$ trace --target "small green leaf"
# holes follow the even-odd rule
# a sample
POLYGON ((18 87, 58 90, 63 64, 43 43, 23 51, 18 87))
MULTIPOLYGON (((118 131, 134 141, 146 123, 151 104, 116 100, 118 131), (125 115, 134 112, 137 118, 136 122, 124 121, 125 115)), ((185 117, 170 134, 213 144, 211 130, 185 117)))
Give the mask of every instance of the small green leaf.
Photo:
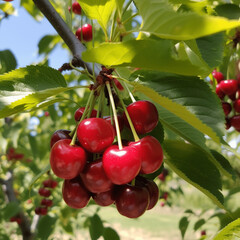
POLYGON ((29 0, 21 0, 21 6, 25 8, 26 10, 35 20, 40 21, 43 17, 43 16, 40 11, 35 5, 33 1, 29 0))
POLYGON ((11 51, 9 50, 3 50, 5 51, 0 51, 0 74, 2 74, 10 71, 15 69, 17 65, 17 63, 15 57, 11 51))
POLYGON ((223 205, 224 199, 222 194, 220 191, 222 187, 221 176, 219 171, 209 158, 209 155, 202 151, 197 147, 193 145, 186 143, 182 141, 177 141, 165 140, 163 146, 166 153, 168 157, 166 158, 165 163, 182 178, 194 186, 201 191, 211 199, 212 199, 215 204, 221 208, 225 209, 223 205))
POLYGON ((90 222, 89 231, 91 238, 91 240, 95 240, 99 239, 100 236, 102 236, 104 229, 102 221, 98 215, 96 214, 95 214, 91 217, 90 218, 90 222))
POLYGON ((114 229, 110 227, 106 227, 105 229, 104 227, 103 236, 104 240, 120 240, 120 238, 118 234, 114 229))
POLYGON ((28 137, 31 148, 32 153, 34 160, 38 158, 38 153, 39 155, 38 151, 38 147, 36 138, 32 136, 29 134, 28 137))
POLYGON ((199 220, 195 222, 194 227, 194 231, 197 231, 200 227, 206 223, 207 222, 203 219, 199 219, 199 220))
POLYGON ((6 207, 5 207, 3 211, 4 211, 3 214, 4 214, 4 218, 7 220, 12 217, 18 214, 20 211, 19 203, 17 202, 11 202, 9 203, 8 203, 6 207))
POLYGON ((56 46, 60 41, 62 39, 58 36, 60 35, 47 35, 45 36, 39 41, 38 46, 38 53, 41 54, 49 54, 56 46))
POLYGON ((54 217, 54 218, 47 215, 48 216, 45 216, 41 217, 38 223, 37 232, 37 238, 40 239, 48 239, 48 238, 53 231, 55 227, 55 224, 57 220, 57 217, 54 217))
POLYGON ((167 0, 135 0, 138 9, 141 16, 142 16, 143 22, 141 29, 143 32, 147 32, 156 35, 161 38, 173 39, 178 40, 188 40, 197 38, 209 35, 229 29, 231 29, 240 26, 240 21, 229 20, 225 18, 221 17, 216 17, 205 14, 200 15, 194 12, 176 12, 173 7, 169 4, 167 0))
POLYGON ((214 9, 218 15, 223 17, 231 19, 235 19, 239 20, 240 16, 240 7, 238 5, 234 4, 226 3, 228 4, 221 4, 215 7, 217 8, 214 9))
POLYGON ((229 224, 216 235, 212 240, 235 240, 240 239, 240 218, 234 221, 229 224))
POLYGON ((189 222, 188 218, 184 216, 184 217, 181 218, 179 222, 179 229, 181 232, 182 239, 184 239, 185 234, 189 224, 189 222))

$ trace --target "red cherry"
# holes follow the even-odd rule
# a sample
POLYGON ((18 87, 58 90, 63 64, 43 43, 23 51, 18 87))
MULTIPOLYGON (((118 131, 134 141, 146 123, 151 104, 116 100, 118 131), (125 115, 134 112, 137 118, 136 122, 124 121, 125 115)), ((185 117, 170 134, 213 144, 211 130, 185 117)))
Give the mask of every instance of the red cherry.
POLYGON ((11 217, 10 220, 10 222, 18 222, 16 223, 21 224, 22 220, 20 217, 18 217, 14 216, 16 217, 11 217))
POLYGON ((50 115, 48 111, 44 112, 44 115, 47 117, 50 115))
POLYGON ((51 191, 48 189, 44 188, 40 188, 38 192, 40 196, 49 197, 51 195, 51 191))
POLYGON ((155 172, 161 165, 163 161, 163 151, 161 145, 157 139, 152 136, 149 135, 142 138, 140 141, 136 142, 132 142, 131 141, 130 146, 132 145, 136 146, 139 150, 142 160, 141 168, 140 172, 144 174, 147 174, 155 172))
POLYGON ((14 1, 12 0, 4 0, 2 1, 9 2, 14 1))
POLYGON ((89 118, 91 119, 86 119, 81 122, 78 126, 77 131, 77 137, 81 144, 87 151, 95 153, 100 153, 106 149, 108 147, 112 145, 115 136, 115 132, 114 129, 110 123, 103 119, 99 118, 89 118))
POLYGON ((71 137, 69 135, 71 131, 63 129, 58 129, 60 130, 56 130, 53 134, 51 138, 50 145, 51 149, 53 145, 58 141, 62 139, 71 139, 71 137))
POLYGON ((227 115, 231 112, 232 108, 231 104, 227 102, 222 102, 222 107, 224 111, 225 116, 229 116, 227 115))
POLYGON ((77 38, 81 41, 81 40, 83 36, 83 40, 87 42, 92 40, 92 26, 89 24, 84 24, 83 26, 77 29, 76 34, 77 38))
POLYGON ((141 167, 141 157, 139 149, 134 146, 127 146, 120 150, 117 145, 113 145, 108 148, 105 151, 103 155, 103 167, 106 174, 111 181, 115 184, 119 185, 128 183, 134 179, 137 175, 138 174, 141 167))
POLYGON ((219 84, 217 84, 216 87, 216 93, 221 100, 223 100, 225 96, 224 92, 222 91, 219 84))
POLYGON ((158 177, 160 180, 164 182, 166 177, 168 174, 168 170, 165 168, 164 167, 161 173, 158 177))
POLYGON ((235 111, 239 113, 240 113, 240 99, 238 99, 234 102, 233 106, 235 111))
POLYGON ((80 4, 76 1, 77 2, 73 2, 72 5, 72 11, 76 14, 81 15, 81 8, 80 4))
POLYGON ((100 205, 101 206, 108 206, 114 203, 115 202, 114 195, 114 191, 112 188, 111 190, 104 192, 98 193, 94 193, 92 196, 92 197, 96 204, 100 205))
POLYGON ((212 74, 215 79, 216 79, 218 83, 222 81, 223 79, 224 81, 224 75, 222 73, 215 70, 213 70, 212 74))
POLYGON ((236 130, 240 130, 240 115, 236 115, 230 118, 230 122, 231 126, 233 126, 236 130))
POLYGON ((120 214, 129 218, 136 218, 140 216, 145 212, 148 207, 149 203, 149 194, 146 188, 144 187, 135 186, 129 185, 123 185, 118 188, 115 198, 116 197, 115 203, 118 211, 120 214))
MULTIPOLYGON (((133 123, 135 129, 138 134, 143 134, 151 132, 156 126, 158 122, 158 113, 156 108, 155 105, 148 101, 138 101, 131 104, 127 107, 127 110, 133 123)), ((126 126, 129 127, 129 124, 125 114, 124 115, 124 121, 126 126)))
POLYGON ((38 207, 35 209, 35 213, 38 215, 46 215, 48 211, 49 210, 45 207, 38 207))
POLYGON ((117 88, 121 91, 125 90, 124 89, 124 88, 120 82, 115 78, 113 78, 113 80, 117 88))
POLYGON ((164 192, 160 198, 163 198, 166 202, 168 198, 168 192, 164 192))
POLYGON ((83 171, 80 175, 83 182, 85 186, 90 192, 94 193, 105 192, 109 190, 113 187, 113 183, 110 180, 106 175, 103 168, 102 163, 102 159, 99 159, 87 164, 83 171))
MULTIPOLYGON (((124 119, 122 114, 117 114, 118 124, 119 122, 119 127, 120 131, 122 131, 124 127, 124 119)), ((104 116, 103 119, 104 119, 110 123, 114 128, 115 132, 115 136, 116 134, 116 132, 114 118, 113 121, 113 125, 112 123, 111 116, 104 116)))
MULTIPOLYGON (((81 118, 84 112, 85 108, 86 107, 82 107, 78 108, 75 112, 74 117, 76 122, 78 122, 81 118)), ((95 118, 97 116, 97 112, 94 108, 91 113, 90 119, 91 118, 95 118)))
POLYGON ((231 126, 231 124, 229 118, 225 118, 225 129, 228 130, 231 126))
POLYGON ((206 236, 206 231, 204 230, 201 231, 201 236, 206 236))
POLYGON ((73 208, 81 208, 85 207, 88 203, 90 199, 91 196, 90 193, 85 187, 81 181, 81 179, 79 178, 73 178, 75 179, 65 180, 64 181, 62 191, 63 198, 67 205, 73 208))
POLYGON ((136 179, 136 185, 139 186, 146 187, 147 191, 148 190, 150 198, 150 201, 147 210, 149 210, 153 208, 157 203, 159 198, 159 190, 157 184, 153 181, 149 179, 143 178, 145 177, 138 176, 136 179))
POLYGON ((87 157, 85 150, 83 148, 76 145, 72 146, 73 145, 69 145, 72 141, 68 139, 64 139, 55 143, 51 149, 50 160, 51 167, 56 176, 57 176, 64 179, 71 179, 77 176, 83 169, 86 163, 87 157))
POLYGON ((231 80, 226 80, 222 81, 219 83, 219 87, 223 93, 227 95, 231 95, 235 94, 238 89, 238 82, 235 80, 229 79, 231 80))
POLYGON ((58 185, 57 181, 50 179, 46 179, 48 180, 43 181, 43 186, 46 188, 54 188, 58 185))
POLYGON ((47 207, 51 207, 53 203, 52 200, 44 198, 44 199, 41 200, 41 205, 43 205, 47 207))
POLYGON ((165 203, 164 202, 160 202, 160 206, 163 207, 165 206, 165 203))

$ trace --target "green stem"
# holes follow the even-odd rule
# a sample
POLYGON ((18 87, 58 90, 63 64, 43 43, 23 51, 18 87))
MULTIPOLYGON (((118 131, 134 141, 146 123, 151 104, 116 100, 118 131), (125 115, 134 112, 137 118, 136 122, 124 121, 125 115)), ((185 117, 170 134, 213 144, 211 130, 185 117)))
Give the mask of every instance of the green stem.
POLYGON ((131 181, 131 185, 134 186, 135 186, 135 178, 131 181))
POLYGON ((130 5, 133 1, 134 0, 130 0, 126 5, 124 9, 123 8, 122 17, 124 14, 127 10, 130 5))
POLYGON ((93 98, 94 99, 90 102, 88 111, 87 118, 90 118, 93 108, 95 104, 96 100, 98 96, 94 95, 93 98))
POLYGON ((103 99, 104 94, 104 90, 105 86, 102 86, 100 90, 100 94, 98 103, 98 107, 97 116, 96 117, 98 118, 102 116, 102 111, 104 103, 103 104, 104 97, 103 99))
MULTIPOLYGON (((95 33, 94 29, 94 25, 93 20, 91 20, 92 30, 92 47, 94 48, 95 33)), ((93 61, 92 65, 93 73, 93 79, 95 79, 95 74, 94 70, 95 64, 93 61)))
POLYGON ((116 92, 119 98, 121 104, 123 108, 129 124, 135 141, 136 142, 140 140, 133 125, 133 124, 128 112, 122 99, 114 82, 112 82, 114 89, 116 92))
POLYGON ((124 25, 129 21, 138 15, 140 14, 137 12, 128 18, 123 22, 121 23, 124 25))
POLYGON ((115 21, 116 15, 116 11, 115 11, 111 26, 110 37, 110 41, 112 41, 114 31, 115 21))
POLYGON ((106 84, 109 95, 110 100, 111 104, 114 117, 115 124, 115 128, 117 133, 117 137, 119 150, 121 150, 123 148, 121 138, 120 129, 118 121, 116 109, 112 93, 110 85, 108 81, 107 80, 106 84))

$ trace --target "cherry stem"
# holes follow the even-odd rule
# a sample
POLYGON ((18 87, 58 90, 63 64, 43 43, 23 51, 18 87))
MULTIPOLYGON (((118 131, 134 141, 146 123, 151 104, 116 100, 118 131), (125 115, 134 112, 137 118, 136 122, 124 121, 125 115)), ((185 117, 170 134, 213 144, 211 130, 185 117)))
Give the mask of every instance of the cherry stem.
POLYGON ((112 108, 114 118, 116 133, 117 131, 117 138, 119 150, 122 150, 123 146, 122 147, 122 142, 121 137, 119 123, 118 121, 116 109, 113 97, 110 85, 108 81, 107 80, 106 84, 109 95, 110 100, 112 108))
POLYGON ((69 135, 72 136, 73 134, 72 140, 70 144, 71 146, 75 145, 76 138, 77 136, 77 132, 76 130, 80 122, 87 116, 88 110, 90 103, 94 100, 92 99, 93 97, 94 91, 91 91, 86 105, 85 108, 85 109, 81 118, 77 123, 74 129, 69 135))
POLYGON ((116 86, 114 82, 112 82, 114 88, 119 98, 121 104, 123 108, 129 124, 135 141, 136 142, 140 140, 133 125, 132 121, 126 108, 121 96, 120 95, 116 86))
POLYGON ((98 106, 97 117, 96 115, 97 118, 101 117, 103 108, 103 99, 104 101, 103 97, 104 91, 104 86, 102 86, 100 90, 99 101, 98 102, 98 106))
POLYGON ((135 186, 135 178, 131 181, 131 185, 134 186, 135 186))

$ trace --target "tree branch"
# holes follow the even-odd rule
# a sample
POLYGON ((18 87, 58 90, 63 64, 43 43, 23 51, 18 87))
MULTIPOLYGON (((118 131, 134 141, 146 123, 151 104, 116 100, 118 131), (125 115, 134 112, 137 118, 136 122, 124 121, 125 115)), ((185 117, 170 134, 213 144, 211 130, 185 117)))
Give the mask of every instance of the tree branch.
MULTIPOLYGON (((6 175, 7 177, 7 179, 6 180, 2 179, 0 179, 0 183, 2 186, 8 201, 9 202, 17 202, 17 200, 16 196, 14 192, 13 185, 13 173, 12 171, 8 171, 6 175)), ((30 223, 26 215, 21 211, 20 211, 17 216, 21 219, 21 223, 19 225, 20 228, 22 233, 23 239, 24 240, 33 240, 34 238, 34 234, 31 232, 30 227, 30 223)))
MULTIPOLYGON (((77 67, 81 67, 85 68, 85 66, 92 75, 93 72, 93 68, 92 63, 88 63, 83 61, 82 58, 82 52, 86 50, 85 46, 79 41, 65 22, 57 12, 48 0, 33 0, 34 3, 48 20, 55 29, 60 36, 64 41, 71 51, 73 55, 73 59, 72 61, 73 65, 77 67)), ((100 68, 96 63, 95 66, 95 76, 99 75, 100 68)))

